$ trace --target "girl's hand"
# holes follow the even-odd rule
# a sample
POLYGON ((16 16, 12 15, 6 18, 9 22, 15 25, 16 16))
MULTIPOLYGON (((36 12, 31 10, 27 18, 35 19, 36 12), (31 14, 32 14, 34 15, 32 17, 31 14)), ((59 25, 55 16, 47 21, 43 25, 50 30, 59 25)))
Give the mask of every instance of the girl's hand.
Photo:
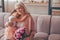
POLYGON ((6 22, 5 25, 6 27, 11 26, 13 26, 13 23, 11 22, 6 22))
POLYGON ((8 22, 6 22, 5 25, 5 27, 8 27, 8 22))

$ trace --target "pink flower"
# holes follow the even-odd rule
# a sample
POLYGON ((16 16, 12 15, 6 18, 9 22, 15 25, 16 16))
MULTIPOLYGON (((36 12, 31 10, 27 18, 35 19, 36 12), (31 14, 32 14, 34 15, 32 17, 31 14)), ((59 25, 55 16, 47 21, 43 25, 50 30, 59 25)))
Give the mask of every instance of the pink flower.
POLYGON ((17 38, 20 38, 21 36, 20 32, 19 34, 18 32, 16 35, 17 38))
POLYGON ((26 27, 22 27, 20 28, 15 31, 15 36, 16 34, 15 38, 17 39, 18 38, 22 38, 22 34, 23 34, 26 27))

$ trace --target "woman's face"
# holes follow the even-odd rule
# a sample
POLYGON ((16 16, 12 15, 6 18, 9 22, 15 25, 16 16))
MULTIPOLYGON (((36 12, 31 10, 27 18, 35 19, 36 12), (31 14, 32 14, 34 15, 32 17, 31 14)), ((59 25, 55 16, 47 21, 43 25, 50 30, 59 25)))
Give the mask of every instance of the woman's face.
POLYGON ((20 14, 24 14, 25 12, 25 10, 23 6, 18 5, 17 4, 16 9, 19 15, 20 14))

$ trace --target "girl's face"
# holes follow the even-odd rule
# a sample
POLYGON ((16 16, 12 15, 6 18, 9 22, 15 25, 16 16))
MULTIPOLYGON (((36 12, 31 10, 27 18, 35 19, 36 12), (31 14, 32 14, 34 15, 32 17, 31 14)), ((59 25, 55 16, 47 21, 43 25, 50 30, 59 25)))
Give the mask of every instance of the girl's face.
POLYGON ((14 12, 12 15, 18 18, 22 15, 17 14, 19 13, 18 12, 14 12))
POLYGON ((15 11, 12 15, 16 17, 17 15, 18 17, 18 13, 16 12, 15 11))
POLYGON ((19 15, 20 14, 24 14, 25 12, 25 10, 23 6, 17 5, 16 9, 19 15))

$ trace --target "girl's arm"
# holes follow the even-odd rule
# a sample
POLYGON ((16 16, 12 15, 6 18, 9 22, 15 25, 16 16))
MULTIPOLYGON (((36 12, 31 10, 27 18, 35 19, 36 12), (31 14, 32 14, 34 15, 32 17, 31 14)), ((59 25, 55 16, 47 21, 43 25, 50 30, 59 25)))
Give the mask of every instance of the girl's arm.
POLYGON ((19 18, 15 18, 17 17, 11 18, 9 19, 12 21, 16 21, 20 22, 24 21, 27 17, 28 15, 23 16, 25 17, 19 18))
POLYGON ((14 22, 15 17, 14 16, 10 16, 8 19, 8 23, 7 21, 5 24, 6 27, 11 26, 9 27, 15 26, 14 23, 15 25, 15 20, 14 22))

